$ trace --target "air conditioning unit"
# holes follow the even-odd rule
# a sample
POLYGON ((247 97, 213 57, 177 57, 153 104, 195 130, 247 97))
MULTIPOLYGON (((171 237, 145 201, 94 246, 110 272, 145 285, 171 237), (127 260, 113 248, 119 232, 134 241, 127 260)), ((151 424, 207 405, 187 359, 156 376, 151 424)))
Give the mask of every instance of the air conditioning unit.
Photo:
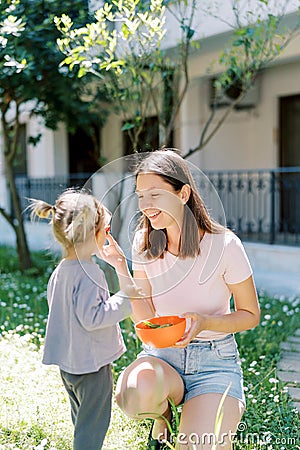
MULTIPOLYGON (((215 87, 216 78, 210 78, 209 81, 209 104, 212 109, 214 106, 214 103, 217 108, 225 108, 229 106, 236 100, 239 95, 238 89, 233 86, 227 90, 222 92, 215 87)), ((250 109, 256 107, 259 101, 260 97, 260 78, 258 77, 253 85, 247 92, 241 101, 234 107, 237 110, 250 109)))

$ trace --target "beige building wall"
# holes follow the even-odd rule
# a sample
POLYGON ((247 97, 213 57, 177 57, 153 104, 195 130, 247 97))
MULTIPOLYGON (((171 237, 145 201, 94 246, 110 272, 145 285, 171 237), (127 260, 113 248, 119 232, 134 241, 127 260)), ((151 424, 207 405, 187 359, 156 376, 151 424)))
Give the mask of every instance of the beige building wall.
POLYGON ((55 175, 65 175, 69 173, 68 136, 67 131, 64 124, 60 123, 57 129, 53 133, 53 140, 54 162, 55 175))
POLYGON ((38 118, 33 118, 27 124, 27 136, 35 136, 41 133, 41 138, 36 146, 30 145, 28 147, 28 176, 37 178, 42 177, 51 177, 57 175, 63 175, 68 173, 68 150, 67 133, 65 127, 61 123, 55 131, 45 128, 38 118))
MULTIPOLYGON (((295 95, 300 93, 300 35, 291 42, 280 56, 267 68, 262 73, 257 82, 258 100, 254 108, 232 112, 205 148, 192 156, 189 160, 201 168, 211 170, 227 170, 273 168, 279 166, 279 100, 281 96, 295 95)), ((222 50, 231 37, 230 32, 209 37, 203 41, 199 51, 194 51, 189 63, 190 86, 179 115, 176 125, 174 146, 180 149, 184 154, 197 145, 203 128, 210 114, 209 101, 209 77, 221 71, 222 67, 213 64, 218 58, 222 50)), ((122 156, 122 144, 121 119, 113 114, 109 118, 102 132, 102 151, 108 162, 122 156)), ((212 125, 223 115, 225 109, 219 109, 212 125)))
POLYGON ((108 163, 121 157, 123 153, 122 133, 121 131, 122 125, 122 121, 121 117, 114 114, 111 114, 105 125, 102 130, 101 136, 102 148, 102 155, 108 163))
MULTIPOLYGON (((67 132, 63 124, 58 125, 57 130, 53 131, 45 127, 42 118, 30 114, 35 105, 33 101, 23 104, 20 116, 20 123, 26 125, 26 138, 41 136, 40 140, 35 146, 31 144, 27 145, 27 174, 31 177, 48 177, 58 175, 62 175, 68 173, 68 151, 67 132)), ((4 173, 4 156, 2 150, 0 153, 0 175, 4 173)), ((13 120, 15 112, 13 106, 8 113, 8 119, 13 120)), ((0 123, 0 148, 4 148, 3 137, 0 123)))
MULTIPOLYGON (((233 111, 209 143, 201 152, 199 159, 203 168, 228 170, 233 169, 250 169, 271 168, 279 166, 279 97, 300 94, 300 61, 272 67, 264 71, 260 80, 259 93, 259 99, 255 108, 243 111, 233 111)), ((190 122, 186 116, 182 125, 182 138, 187 137, 181 142, 181 147, 187 150, 197 141, 196 136, 200 134, 209 115, 208 104, 208 93, 209 89, 206 80, 198 80, 202 96, 190 95, 189 99, 191 103, 198 102, 202 105, 197 129, 194 116, 190 116, 190 122)), ((187 111, 194 111, 196 106, 186 107, 187 111)), ((223 110, 219 110, 215 119, 220 118, 223 110)), ((212 124, 216 124, 216 120, 212 124)))
MULTIPOLYGON (((269 67, 264 70, 258 80, 257 87, 259 93, 256 107, 246 110, 233 111, 205 148, 193 156, 192 161, 198 164, 201 168, 215 170, 274 168, 279 165, 279 97, 300 94, 300 39, 298 38, 289 45, 284 53, 269 67)), ((179 139, 176 145, 186 153, 198 143, 204 126, 210 114, 209 101, 209 80, 205 69, 208 65, 217 55, 216 47, 221 44, 222 37, 210 39, 202 53, 193 57, 190 65, 191 79, 189 91, 184 103, 178 123, 180 131, 177 135, 179 139)), ((225 110, 221 108, 218 111, 212 124, 212 128, 221 117, 225 110)))

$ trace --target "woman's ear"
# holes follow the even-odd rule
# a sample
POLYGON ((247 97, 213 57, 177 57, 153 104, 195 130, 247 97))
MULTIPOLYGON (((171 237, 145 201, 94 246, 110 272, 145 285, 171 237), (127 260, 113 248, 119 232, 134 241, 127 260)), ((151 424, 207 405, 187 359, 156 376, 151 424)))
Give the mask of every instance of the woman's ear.
POLYGON ((181 198, 184 204, 186 204, 188 202, 191 192, 191 188, 189 184, 184 184, 186 185, 183 185, 180 192, 181 196, 181 198))

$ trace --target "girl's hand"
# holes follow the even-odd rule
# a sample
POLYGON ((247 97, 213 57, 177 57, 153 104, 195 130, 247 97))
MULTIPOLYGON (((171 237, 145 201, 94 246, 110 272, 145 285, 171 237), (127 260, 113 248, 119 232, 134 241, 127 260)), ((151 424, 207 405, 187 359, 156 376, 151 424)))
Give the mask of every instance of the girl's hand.
POLYGON ((189 329, 185 332, 184 336, 175 344, 175 347, 181 347, 179 348, 185 347, 202 331, 206 329, 205 324, 206 321, 205 316, 195 313, 185 313, 181 315, 187 319, 190 319, 190 325, 189 329))
POLYGON ((111 265, 118 271, 118 269, 127 269, 127 264, 125 256, 123 251, 111 234, 107 234, 106 239, 107 237, 108 244, 104 245, 101 250, 100 248, 99 254, 100 256, 103 260, 111 265))
POLYGON ((130 284, 126 286, 122 289, 130 299, 131 300, 135 300, 143 298, 145 298, 145 294, 142 290, 142 288, 137 287, 135 283, 134 284, 130 284))

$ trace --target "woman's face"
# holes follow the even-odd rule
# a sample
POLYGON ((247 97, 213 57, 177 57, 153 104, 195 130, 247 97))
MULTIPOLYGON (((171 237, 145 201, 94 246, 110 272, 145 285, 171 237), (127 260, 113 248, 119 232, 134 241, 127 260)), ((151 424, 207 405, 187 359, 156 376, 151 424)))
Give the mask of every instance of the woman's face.
POLYGON ((139 208, 144 215, 149 219, 151 224, 154 229, 167 229, 175 225, 181 227, 183 218, 184 206, 182 191, 176 192, 172 185, 171 185, 158 175, 153 173, 142 173, 137 176, 136 187, 136 191, 139 201, 139 208))

